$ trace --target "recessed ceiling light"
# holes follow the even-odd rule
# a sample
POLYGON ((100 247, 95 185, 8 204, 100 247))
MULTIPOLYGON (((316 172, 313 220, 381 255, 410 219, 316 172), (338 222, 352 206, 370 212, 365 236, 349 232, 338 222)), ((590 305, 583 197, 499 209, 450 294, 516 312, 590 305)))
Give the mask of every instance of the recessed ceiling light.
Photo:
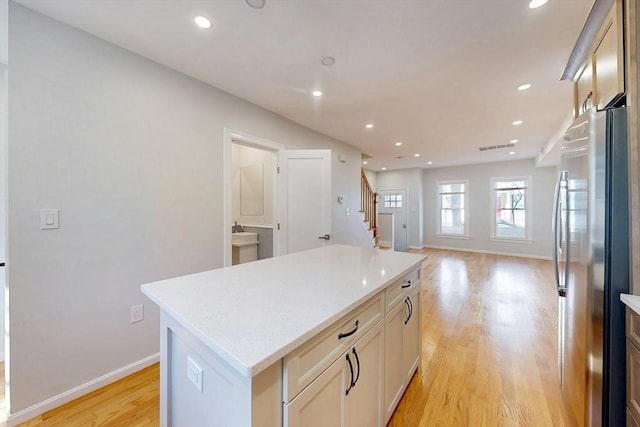
POLYGON ((529 4, 529 8, 533 8, 531 9, 537 8, 545 4, 549 0, 531 0, 529 4))
POLYGON ((330 66, 334 64, 336 59, 330 56, 326 56, 321 59, 321 64, 325 66, 330 66))
POLYGON ((211 21, 205 17, 203 16, 195 16, 194 20, 197 26, 204 29, 209 29, 211 26, 211 21))
POLYGON ((251 7, 255 9, 262 9, 265 5, 265 0, 245 0, 247 4, 251 7))
POLYGON ((368 164, 368 161, 363 161, 362 164, 366 164, 364 165, 368 164))
POLYGON ((430 161, 426 163, 428 164, 429 165, 430 165, 434 162, 430 161))
POLYGON ((418 153, 414 154, 414 157, 420 157, 420 155, 421 154, 418 153))
POLYGON ((512 124, 518 126, 516 125, 520 125, 524 122, 521 120, 517 120, 513 122, 512 123, 512 124))
POLYGON ((370 129, 374 127, 374 125, 370 123, 368 124, 367 124, 364 126, 368 129, 370 129))
POLYGON ((322 91, 318 90, 314 90, 312 93, 312 95, 315 97, 319 97, 323 95, 322 91))
POLYGON ((515 153, 516 152, 513 151, 509 152, 509 155, 514 155, 515 153))
POLYGON ((514 143, 512 144, 518 143, 518 139, 513 139, 509 141, 511 142, 509 143, 514 143))
POLYGON ((402 144, 402 142, 396 142, 395 145, 397 146, 401 146, 402 144))
POLYGON ((386 167, 382 167, 381 170, 386 170, 386 167))
POLYGON ((523 84, 517 87, 517 90, 522 91, 529 89, 532 85, 528 83, 524 84, 523 84))

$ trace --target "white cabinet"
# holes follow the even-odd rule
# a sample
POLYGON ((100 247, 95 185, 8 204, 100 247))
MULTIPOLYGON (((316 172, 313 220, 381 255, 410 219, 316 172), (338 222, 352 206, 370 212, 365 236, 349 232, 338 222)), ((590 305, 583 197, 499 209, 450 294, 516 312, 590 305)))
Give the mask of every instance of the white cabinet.
POLYGON ((324 427, 328 426, 343 427, 382 427, 382 384, 384 341, 384 330, 382 322, 379 322, 333 363, 306 388, 288 404, 284 403, 284 425, 290 427, 324 427))
POLYGON ((296 396, 316 378, 332 363, 361 337, 367 331, 384 317, 384 291, 376 296, 341 319, 310 340, 293 351, 284 358, 284 388, 283 392, 284 402, 288 402, 296 396))
POLYGON ((284 404, 284 425, 291 427, 324 427, 329 426, 346 427, 346 391, 351 383, 351 374, 345 356, 338 359, 325 371, 319 376, 302 392, 288 404, 284 404))
POLYGON ((388 422, 419 364, 421 343, 420 324, 421 315, 420 286, 416 287, 399 302, 388 312, 385 318, 385 383, 384 388, 385 392, 384 399, 385 422, 388 422))
POLYGON ((403 373, 405 382, 407 385, 417 368, 420 360, 420 353, 421 333, 420 329, 421 319, 421 307, 419 290, 416 290, 408 296, 409 308, 410 312, 407 322, 404 326, 403 335, 403 373))
POLYGON ((384 427, 387 412, 395 409, 385 407, 385 346, 393 345, 397 350, 388 354, 394 358, 398 381, 397 402, 406 386, 408 371, 416 364, 414 351, 419 350, 419 342, 406 337, 410 330, 419 329, 419 302, 409 296, 419 294, 422 256, 374 249, 334 245, 325 248, 264 260, 258 269, 252 263, 144 285, 141 289, 161 307, 161 367, 160 426, 219 427, 384 427), (201 370, 202 388, 195 384, 187 373, 194 362, 201 370), (243 301, 251 307, 238 312, 236 301, 243 301), (274 295, 281 310, 274 310, 269 295, 274 295), (398 328, 386 338, 394 320, 398 328), (417 323, 411 323, 411 311, 417 323))

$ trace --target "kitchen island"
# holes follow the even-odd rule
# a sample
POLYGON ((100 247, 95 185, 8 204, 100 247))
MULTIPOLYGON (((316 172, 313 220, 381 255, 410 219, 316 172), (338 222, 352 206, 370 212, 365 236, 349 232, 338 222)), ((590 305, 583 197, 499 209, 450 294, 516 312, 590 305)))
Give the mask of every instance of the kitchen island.
POLYGON ((142 285, 142 292, 158 305, 161 311, 161 425, 177 427, 218 426, 383 426, 391 415, 420 361, 420 268, 424 256, 366 248, 335 245, 317 249, 142 285))

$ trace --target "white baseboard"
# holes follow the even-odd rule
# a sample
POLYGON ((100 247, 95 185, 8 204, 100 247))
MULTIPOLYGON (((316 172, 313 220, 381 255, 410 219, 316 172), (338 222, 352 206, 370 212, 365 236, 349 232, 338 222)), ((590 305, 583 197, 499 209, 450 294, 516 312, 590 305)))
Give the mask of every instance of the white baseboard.
POLYGON ((79 386, 59 394, 15 413, 9 414, 7 422, 8 426, 12 427, 60 406, 116 381, 155 363, 159 361, 159 353, 152 355, 106 374, 79 386))
POLYGON ((425 248, 465 252, 479 253, 495 255, 514 257, 547 260, 551 260, 552 258, 547 256, 543 256, 524 254, 510 253, 494 251, 480 250, 465 248, 460 248, 439 246, 429 245, 425 245, 425 248))
POLYGON ((421 250, 425 248, 425 246, 408 246, 409 249, 417 250, 421 250))

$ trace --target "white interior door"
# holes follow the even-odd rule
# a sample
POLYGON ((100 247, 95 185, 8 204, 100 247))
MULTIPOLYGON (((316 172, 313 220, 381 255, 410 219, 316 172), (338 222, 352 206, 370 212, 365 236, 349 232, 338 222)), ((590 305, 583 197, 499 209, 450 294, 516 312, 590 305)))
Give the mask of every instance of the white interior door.
POLYGON ((281 196, 280 201, 281 253, 286 254, 315 248, 330 244, 331 228, 331 150, 281 150, 279 158, 279 192, 281 196))
POLYGON ((405 251, 407 247, 407 190, 380 190, 380 199, 378 205, 378 211, 381 213, 393 213, 393 247, 395 251, 405 251))

